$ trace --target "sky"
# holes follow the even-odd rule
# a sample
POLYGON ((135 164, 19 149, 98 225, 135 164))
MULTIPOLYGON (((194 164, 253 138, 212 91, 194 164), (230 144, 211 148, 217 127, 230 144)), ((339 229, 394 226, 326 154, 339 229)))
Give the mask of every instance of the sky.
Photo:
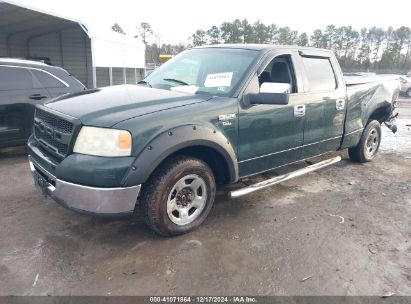
POLYGON ((247 18, 250 23, 259 20, 266 24, 274 23, 280 26, 289 26, 291 29, 309 33, 318 28, 322 29, 331 23, 339 26, 350 25, 359 30, 363 27, 369 27, 376 26, 386 28, 391 25, 395 28, 405 25, 411 28, 411 0, 397 0, 393 1, 381 0, 345 0, 341 1, 309 0, 302 1, 290 0, 253 1, 235 0, 209 0, 203 1, 189 0, 118 0, 114 1, 82 0, 19 0, 11 2, 24 4, 67 17, 81 20, 91 28, 108 29, 117 21, 127 34, 133 35, 137 34, 136 26, 143 22, 147 22, 151 24, 155 35, 151 38, 151 42, 176 44, 181 43, 185 44, 189 43, 189 37, 198 29, 208 30, 213 24, 218 26, 225 21, 247 18))

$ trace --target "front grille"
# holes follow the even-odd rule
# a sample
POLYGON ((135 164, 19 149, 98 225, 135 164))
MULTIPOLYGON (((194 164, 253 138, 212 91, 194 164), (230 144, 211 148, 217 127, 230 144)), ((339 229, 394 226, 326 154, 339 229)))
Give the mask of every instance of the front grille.
POLYGON ((36 109, 34 121, 34 134, 35 138, 39 141, 42 146, 48 150, 53 152, 62 157, 66 157, 69 151, 69 146, 71 139, 74 127, 73 123, 67 120, 49 112, 40 109, 36 109))
POLYGON ((41 133, 36 129, 35 130, 35 135, 37 140, 46 147, 63 156, 66 156, 68 151, 68 145, 66 144, 59 143, 57 140, 53 139, 51 135, 47 134, 41 133))
POLYGON ((35 117, 47 124, 55 128, 60 131, 67 133, 72 133, 73 129, 73 123, 67 121, 63 119, 45 111, 38 109, 36 109, 36 113, 35 117))

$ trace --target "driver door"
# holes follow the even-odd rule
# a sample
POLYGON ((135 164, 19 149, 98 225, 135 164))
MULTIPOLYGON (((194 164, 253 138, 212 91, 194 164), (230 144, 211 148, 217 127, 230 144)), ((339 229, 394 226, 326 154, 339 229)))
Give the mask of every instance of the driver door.
POLYGON ((258 93, 262 83, 268 82, 279 83, 290 83, 291 87, 291 92, 289 96, 289 103, 286 105, 275 105, 259 104, 247 105, 243 102, 240 102, 239 116, 239 142, 238 146, 239 172, 241 177, 256 174, 285 164, 294 162, 300 160, 303 141, 303 132, 305 120, 305 108, 304 99, 300 94, 303 90, 303 84, 301 76, 295 72, 299 70, 298 54, 291 51, 278 53, 269 57, 262 65, 259 70, 250 83, 243 95, 250 93, 258 93))

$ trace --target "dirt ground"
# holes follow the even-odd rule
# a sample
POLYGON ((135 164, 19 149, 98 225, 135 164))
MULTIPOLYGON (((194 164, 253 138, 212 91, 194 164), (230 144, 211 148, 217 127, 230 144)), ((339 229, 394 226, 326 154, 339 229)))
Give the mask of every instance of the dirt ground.
MULTIPOLYGON (((411 100, 404 99, 400 104, 399 132, 395 135, 385 128, 380 153, 373 163, 355 164, 349 160, 345 152, 337 153, 343 156, 343 160, 335 165, 242 198, 230 200, 226 197, 227 190, 245 185, 241 183, 220 190, 213 211, 201 228, 187 235, 171 238, 159 237, 148 230, 139 218, 123 220, 109 220, 80 215, 63 208, 51 200, 42 198, 34 189, 24 149, 7 149, 0 152, 0 295, 290 295, 382 295, 388 293, 399 295, 411 295, 411 235, 410 227, 411 201, 411 125, 411 100)), ((281 174, 302 164, 274 171, 269 175, 281 174)), ((259 176, 245 183, 262 180, 265 176, 259 176)))

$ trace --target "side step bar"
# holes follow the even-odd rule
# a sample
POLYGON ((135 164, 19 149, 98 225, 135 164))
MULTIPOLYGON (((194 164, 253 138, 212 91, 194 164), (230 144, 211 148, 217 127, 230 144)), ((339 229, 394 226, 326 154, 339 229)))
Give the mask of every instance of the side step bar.
POLYGON ((229 192, 229 198, 235 198, 243 196, 262 189, 272 186, 290 179, 309 173, 328 166, 338 162, 342 159, 338 156, 333 158, 322 161, 315 164, 310 165, 306 167, 292 172, 263 181, 240 189, 229 192))

